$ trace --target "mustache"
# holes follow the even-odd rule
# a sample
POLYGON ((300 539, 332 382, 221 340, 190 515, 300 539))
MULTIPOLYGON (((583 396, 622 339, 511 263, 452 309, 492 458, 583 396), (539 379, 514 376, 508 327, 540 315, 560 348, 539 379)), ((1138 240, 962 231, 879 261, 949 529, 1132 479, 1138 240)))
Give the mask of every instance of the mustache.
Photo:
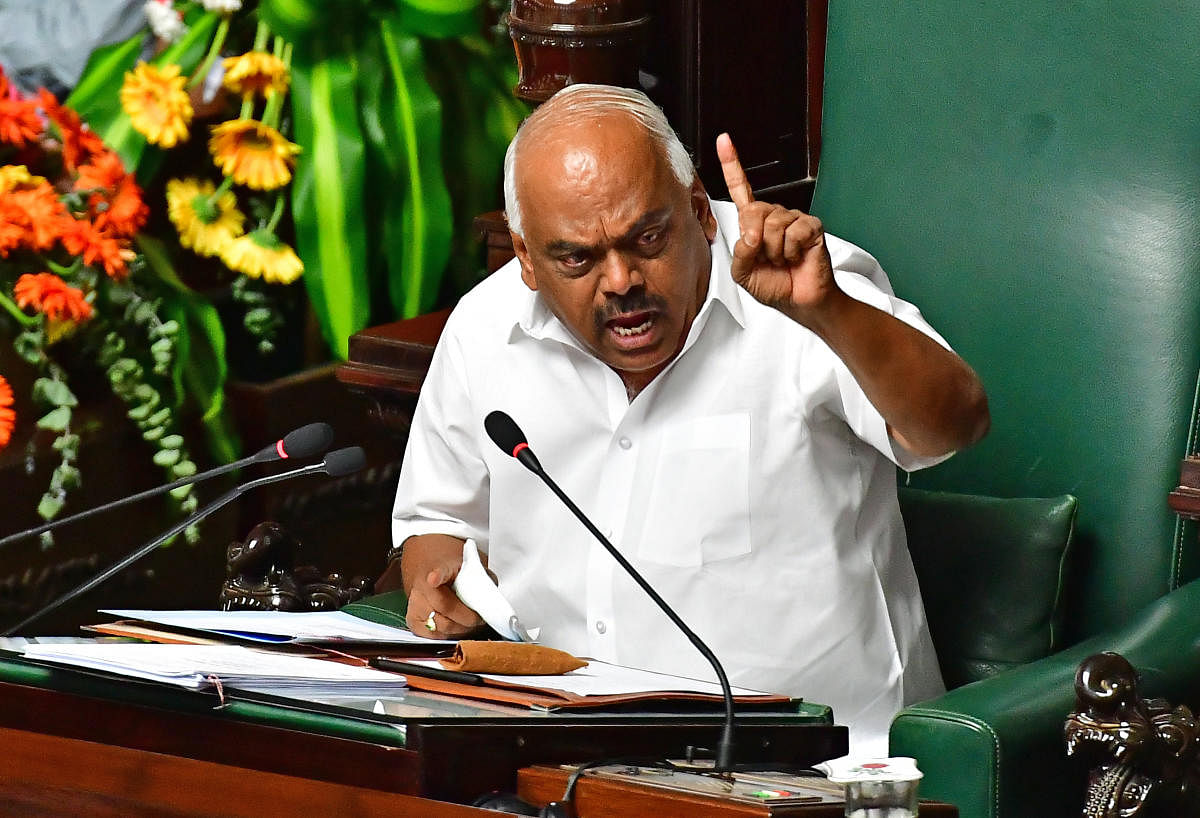
POLYGON ((646 311, 666 312, 666 300, 660 296, 647 293, 644 289, 637 289, 621 295, 609 296, 605 306, 596 308, 594 312, 594 321, 597 328, 602 329, 607 322, 623 314, 646 311))

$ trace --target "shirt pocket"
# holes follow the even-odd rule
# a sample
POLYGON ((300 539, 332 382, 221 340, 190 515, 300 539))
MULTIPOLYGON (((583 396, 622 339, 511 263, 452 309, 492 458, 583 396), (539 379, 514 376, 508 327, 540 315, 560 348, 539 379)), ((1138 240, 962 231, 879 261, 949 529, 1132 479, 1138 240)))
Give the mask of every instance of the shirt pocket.
POLYGON ((705 417, 672 426, 664 433, 645 516, 638 556, 648 562, 680 567, 693 567, 746 554, 751 551, 749 498, 750 417, 748 412, 705 417))

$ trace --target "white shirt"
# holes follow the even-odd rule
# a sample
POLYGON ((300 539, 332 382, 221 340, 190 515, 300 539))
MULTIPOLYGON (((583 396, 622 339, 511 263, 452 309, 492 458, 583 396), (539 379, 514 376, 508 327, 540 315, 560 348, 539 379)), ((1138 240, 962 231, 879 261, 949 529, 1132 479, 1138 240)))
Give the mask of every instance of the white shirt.
MULTIPOLYGON (((718 221, 708 293, 679 356, 630 402, 619 375, 589 353, 523 282, 515 259, 464 296, 447 322, 421 393, 407 445, 393 516, 393 542, 429 532, 475 539, 525 626, 541 628, 540 641, 580 656, 715 680, 707 662, 540 479, 487 438, 482 419, 494 409, 514 417, 546 471, 719 657, 732 684, 831 704, 836 722, 849 725, 853 752, 886 755, 887 728, 898 708, 944 691, 897 505, 895 464, 911 471, 937 461, 902 451, 842 361, 815 334, 753 298, 730 278, 730 252, 739 232, 733 204, 713 202, 718 221)), ((846 241, 826 236, 838 283, 847 293, 894 315, 945 345, 915 307, 896 298, 876 259, 846 241)))

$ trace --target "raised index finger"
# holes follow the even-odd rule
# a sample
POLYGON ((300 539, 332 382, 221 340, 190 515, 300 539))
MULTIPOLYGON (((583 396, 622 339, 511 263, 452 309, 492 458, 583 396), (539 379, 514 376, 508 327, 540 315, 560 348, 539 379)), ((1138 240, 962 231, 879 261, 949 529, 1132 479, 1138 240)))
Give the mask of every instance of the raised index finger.
POLYGON ((730 137, 727 133, 722 133, 717 137, 716 146, 723 173, 732 202, 740 208, 756 201, 753 192, 738 158, 736 150, 730 137))

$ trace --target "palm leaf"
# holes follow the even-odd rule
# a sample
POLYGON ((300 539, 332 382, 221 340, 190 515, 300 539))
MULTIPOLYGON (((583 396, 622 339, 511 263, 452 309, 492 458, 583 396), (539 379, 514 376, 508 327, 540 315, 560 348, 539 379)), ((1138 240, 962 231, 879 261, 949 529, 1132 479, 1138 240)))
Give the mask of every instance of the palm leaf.
POLYGON ((367 325, 370 310, 369 285, 366 273, 366 231, 363 210, 364 161, 363 136, 358 122, 357 65, 349 52, 335 51, 320 43, 306 49, 297 48, 292 70, 293 98, 306 103, 293 105, 294 138, 305 149, 298 159, 291 196, 298 254, 304 262, 306 288, 325 339, 335 354, 347 358, 349 336, 367 325))
POLYGON ((393 131, 398 137, 393 147, 404 159, 407 174, 399 200, 389 208, 385 225, 385 241, 388 247, 389 289, 393 306, 398 317, 407 318, 429 311, 436 302, 441 276, 449 255, 453 216, 441 166, 441 104, 424 77, 424 63, 420 41, 416 37, 397 34, 393 21, 385 19, 380 21, 380 36, 393 87, 385 102, 384 127, 393 131))

